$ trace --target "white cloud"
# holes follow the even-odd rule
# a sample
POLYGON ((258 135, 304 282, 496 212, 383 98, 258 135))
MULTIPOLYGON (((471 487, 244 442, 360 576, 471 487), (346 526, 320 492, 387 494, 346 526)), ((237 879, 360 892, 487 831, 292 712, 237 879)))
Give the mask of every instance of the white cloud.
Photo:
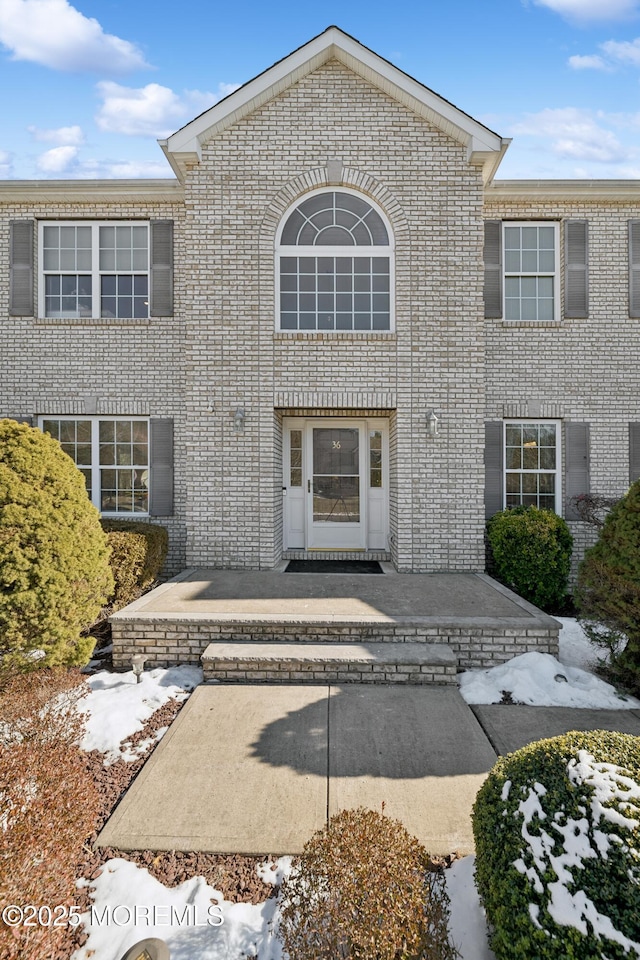
POLYGON ((632 41, 619 42, 611 40, 600 45, 601 49, 612 59, 624 63, 629 63, 636 66, 640 66, 640 37, 632 41))
POLYGON ((575 69, 596 69, 606 71, 612 71, 619 64, 629 64, 640 67, 640 38, 622 42, 611 40, 604 42, 599 45, 601 51, 605 54, 605 58, 597 54, 582 56, 573 56, 569 58, 569 65, 575 69))
POLYGON ((232 84, 228 83, 220 82, 218 86, 218 91, 217 95, 216 100, 222 99, 229 95, 239 88, 240 84, 232 84))
POLYGON ((97 84, 103 103, 96 116, 97 126, 104 131, 127 135, 150 136, 161 138, 167 137, 195 116, 209 108, 222 97, 237 88, 230 84, 219 84, 218 94, 198 91, 186 91, 180 96, 167 87, 154 83, 138 88, 126 87, 111 81, 105 81, 97 84))
POLYGON ((9 179, 12 173, 13 164, 12 155, 7 151, 0 150, 0 179, 9 179))
POLYGON ((68 146, 59 146, 47 151, 39 156, 37 163, 39 170, 46 174, 60 174, 69 171, 77 157, 79 149, 75 146, 68 146))
POLYGON ((74 172, 74 177, 81 179, 142 179, 149 178, 172 179, 174 175, 167 161, 152 162, 138 161, 105 161, 94 159, 90 159, 79 164, 74 172))
POLYGON ((611 71, 612 67, 604 59, 598 55, 574 55, 569 58, 569 64, 572 68, 577 70, 588 69, 593 69, 607 72, 611 71))
POLYGON ((627 20, 632 18, 637 14, 638 0, 533 0, 537 5, 546 7, 559 14, 568 20, 578 22, 586 22, 620 20, 627 20))
POLYGON ((135 44, 104 32, 97 19, 85 17, 66 0, 0 0, 0 43, 12 53, 13 59, 34 62, 53 69, 65 71, 85 71, 118 74, 148 66, 141 51, 135 44))
POLYGON ((603 114, 594 115, 591 111, 574 108, 562 108, 560 109, 546 109, 536 114, 528 115, 513 127, 512 133, 551 140, 551 150, 560 158, 603 163, 621 163, 631 159, 632 151, 621 143, 613 132, 602 124, 608 120, 603 114))
POLYGON ((84 135, 81 127, 77 125, 46 130, 38 128, 32 125, 28 127, 29 132, 31 133, 35 140, 43 142, 52 142, 61 145, 81 145, 84 141, 84 135))

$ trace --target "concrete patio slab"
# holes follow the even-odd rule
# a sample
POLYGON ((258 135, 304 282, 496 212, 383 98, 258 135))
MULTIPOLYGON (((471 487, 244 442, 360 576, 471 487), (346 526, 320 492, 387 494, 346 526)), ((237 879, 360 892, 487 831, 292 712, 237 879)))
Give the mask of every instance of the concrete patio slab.
POLYGON ((299 851, 309 836, 326 822, 327 792, 326 774, 328 694, 327 686, 264 687, 198 686, 98 836, 99 845, 126 849, 150 849, 252 854, 299 851), (306 736, 286 736, 288 717, 303 714, 310 720, 306 736), (255 755, 255 742, 269 755, 269 762, 255 755))
POLYGON ((113 663, 117 669, 129 668, 132 656, 140 653, 159 666, 197 662, 210 642, 269 642, 292 643, 359 642, 363 643, 422 642, 447 644, 455 651, 459 668, 491 666, 529 650, 557 654, 559 623, 486 575, 481 573, 400 574, 385 562, 385 575, 315 574, 288 574, 282 569, 257 571, 196 569, 186 571, 112 615, 113 663))
POLYGON ((385 575, 313 574, 300 575, 286 574, 283 570, 255 571, 211 570, 203 569, 189 570, 149 593, 125 609, 147 615, 203 615, 224 618, 319 618, 323 620, 422 618, 499 618, 534 619, 544 615, 521 598, 484 574, 445 573, 425 574, 398 574, 390 564, 383 564, 385 575))
POLYGON ((536 740, 557 736, 573 730, 611 730, 640 736, 640 710, 629 710, 585 709, 565 707, 547 707, 493 704, 489 705, 475 705, 471 708, 497 753, 506 755, 536 740))
POLYGON ((401 821, 433 854, 445 854, 456 850, 463 855, 474 851, 471 823, 471 810, 476 794, 496 759, 496 755, 477 721, 457 690, 443 687, 397 689, 392 687, 341 687, 339 694, 331 698, 329 706, 329 811, 331 815, 342 809, 360 806, 381 810, 383 802, 385 814, 401 821))
POLYGON ((420 688, 359 686, 278 686, 214 684, 197 688, 101 832, 98 845, 132 849, 166 849, 252 854, 292 854, 300 852, 307 839, 326 822, 328 812, 360 805, 384 811, 401 820, 432 854, 473 850, 469 813, 475 794, 496 757, 475 718, 455 688, 438 687, 420 688))

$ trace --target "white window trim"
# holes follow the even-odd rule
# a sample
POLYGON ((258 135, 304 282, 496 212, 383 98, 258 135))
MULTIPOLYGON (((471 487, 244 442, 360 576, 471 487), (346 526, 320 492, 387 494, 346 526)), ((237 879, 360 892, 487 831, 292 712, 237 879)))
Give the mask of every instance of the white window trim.
POLYGON ((392 226, 386 214, 372 198, 361 192, 345 186, 339 185, 311 191, 297 198, 286 210, 282 216, 276 233, 275 244, 275 329, 277 333, 310 335, 325 334, 368 336, 395 332, 395 240, 392 226), (313 257, 361 257, 389 256, 389 328, 384 330, 319 330, 281 329, 280 324, 280 260, 282 256, 313 257), (288 218, 298 206, 313 196, 336 192, 350 194, 368 203, 383 221, 389 238, 388 246, 294 246, 281 244, 281 237, 288 218))
POLYGON ((103 517, 130 519, 146 518, 150 516, 149 511, 101 511, 101 479, 100 472, 103 467, 109 469, 108 465, 101 465, 99 461, 99 424, 106 421, 111 422, 123 421, 130 422, 146 422, 148 426, 147 442, 149 463, 147 469, 149 473, 148 492, 150 496, 151 455, 150 418, 143 416, 116 416, 104 415, 98 416, 78 414, 70 415, 47 414, 38 416, 37 425, 42 431, 44 422, 49 420, 62 421, 89 421, 91 425, 91 464, 81 468, 91 470, 91 487, 90 500, 103 517))
POLYGON ((556 323, 560 321, 560 299, 561 293, 560 286, 561 282, 560 265, 560 222, 556 220, 503 220, 501 241, 502 251, 502 317, 504 322, 508 324, 533 324, 556 323), (554 227, 554 266, 553 279, 554 291, 553 318, 549 320, 509 320, 506 316, 506 279, 512 277, 545 277, 551 275, 546 272, 529 273, 525 272, 507 272, 506 267, 506 228, 515 226, 520 227, 554 227))
MULTIPOLYGON (((91 268, 92 286, 92 307, 91 316, 85 319, 101 319, 101 299, 100 278, 103 273, 117 275, 121 273, 148 277, 148 297, 150 301, 151 287, 151 233, 149 220, 94 220, 86 219, 67 220, 55 219, 38 220, 38 319, 47 319, 45 301, 45 275, 60 275, 68 271, 44 271, 44 228, 52 226, 62 227, 67 226, 84 226, 92 228, 92 264, 91 268), (139 270, 123 271, 99 271, 99 227, 114 227, 115 226, 147 226, 147 269, 143 271, 139 270)), ((114 322, 118 322, 118 318, 109 318, 114 322)), ((146 316, 150 315, 150 307, 146 316)), ((75 271, 81 274, 85 271, 75 271)), ((74 316, 67 319, 76 319, 74 316)))
POLYGON ((563 478, 562 420, 538 417, 540 418, 510 418, 503 420, 502 443, 503 468, 502 473, 502 499, 503 509, 507 509, 507 497, 506 482, 507 472, 528 473, 553 473, 556 479, 555 486, 555 499, 554 512, 559 516, 563 516, 563 500, 562 496, 563 478), (509 470, 506 463, 506 427, 513 424, 535 424, 556 425, 556 465, 555 470, 509 470))

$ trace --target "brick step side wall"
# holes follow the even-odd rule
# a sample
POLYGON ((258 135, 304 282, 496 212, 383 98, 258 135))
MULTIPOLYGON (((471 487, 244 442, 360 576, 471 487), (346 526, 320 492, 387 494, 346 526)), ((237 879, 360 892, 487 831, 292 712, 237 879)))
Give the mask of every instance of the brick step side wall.
POLYGON ((464 669, 494 666, 522 653, 534 651, 558 655, 558 630, 533 620, 504 623, 494 622, 481 625, 477 623, 435 624, 391 622, 335 625, 312 623, 223 622, 189 618, 183 620, 165 618, 119 617, 112 618, 114 667, 119 670, 130 670, 132 656, 137 652, 148 656, 148 666, 169 666, 181 663, 198 663, 209 643, 222 641, 243 643, 256 641, 290 643, 436 643, 449 645, 456 656, 459 669, 464 669))

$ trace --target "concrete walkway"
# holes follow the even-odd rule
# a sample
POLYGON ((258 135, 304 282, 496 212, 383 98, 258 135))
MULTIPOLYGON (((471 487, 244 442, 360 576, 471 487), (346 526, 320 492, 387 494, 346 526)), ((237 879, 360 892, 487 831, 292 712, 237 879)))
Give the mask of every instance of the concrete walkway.
POLYGON ((362 806, 380 810, 402 821, 432 854, 472 853, 471 809, 476 794, 499 753, 508 753, 531 741, 576 729, 614 729, 640 735, 640 711, 587 710, 500 705, 469 707, 456 689, 449 686, 409 687, 360 685, 280 686, 214 684, 197 688, 101 832, 98 844, 126 849, 166 849, 251 854, 292 854, 300 852, 307 839, 340 809, 362 806))
POLYGON ((326 686, 213 685, 197 688, 105 826, 98 844, 126 849, 167 849, 250 854, 294 854, 337 810, 364 805, 401 820, 431 853, 471 852, 473 845, 469 813, 476 794, 496 756, 480 726, 455 687, 404 687, 360 685, 326 686))

